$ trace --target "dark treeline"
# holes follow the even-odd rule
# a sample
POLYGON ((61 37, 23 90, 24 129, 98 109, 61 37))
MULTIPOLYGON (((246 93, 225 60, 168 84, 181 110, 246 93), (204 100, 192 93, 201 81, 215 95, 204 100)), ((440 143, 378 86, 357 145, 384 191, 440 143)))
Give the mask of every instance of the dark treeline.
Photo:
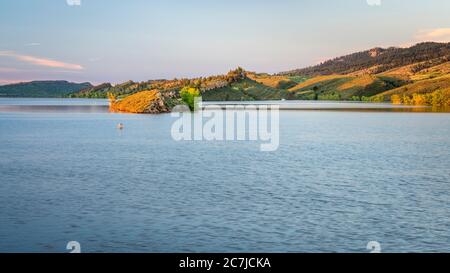
POLYGON ((292 76, 301 75, 312 76, 336 74, 346 74, 362 70, 369 69, 371 74, 377 74, 395 68, 417 63, 424 62, 413 67, 413 71, 417 72, 424 69, 446 62, 450 60, 450 43, 440 43, 426 42, 407 48, 400 48, 392 47, 387 49, 377 48, 340 57, 327 61, 316 66, 280 73, 280 75, 287 75, 292 76))
POLYGON ((27 82, 0 86, 0 97, 32 97, 36 98, 41 97, 62 97, 66 96, 71 93, 76 92, 88 88, 92 88, 92 85, 89 83, 74 83, 66 81, 33 81, 31 82, 27 82))

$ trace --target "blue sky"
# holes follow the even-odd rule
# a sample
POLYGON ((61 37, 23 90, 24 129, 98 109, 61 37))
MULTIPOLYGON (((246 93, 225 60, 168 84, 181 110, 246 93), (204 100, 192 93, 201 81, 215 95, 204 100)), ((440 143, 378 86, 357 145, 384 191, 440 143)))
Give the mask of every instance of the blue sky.
POLYGON ((380 0, 239 0, 81 0, 79 5, 73 5, 77 0, 0 0, 0 84, 29 80, 62 79, 79 82, 88 81, 95 83, 107 82, 118 83, 131 79, 137 81, 164 78, 204 76, 223 73, 240 65, 249 70, 272 73, 312 65, 332 57, 380 46, 406 46, 423 40, 450 41, 450 0, 381 0, 381 5, 370 5, 366 2, 376 2, 380 0))

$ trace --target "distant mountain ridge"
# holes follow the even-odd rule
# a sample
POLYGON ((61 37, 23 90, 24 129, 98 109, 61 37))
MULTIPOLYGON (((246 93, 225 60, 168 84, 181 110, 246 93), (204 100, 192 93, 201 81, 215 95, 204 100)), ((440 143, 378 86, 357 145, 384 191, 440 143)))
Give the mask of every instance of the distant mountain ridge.
POLYGON ((360 71, 365 71, 371 74, 378 74, 396 68, 426 61, 430 63, 430 67, 450 61, 450 43, 443 43, 425 42, 406 48, 391 47, 386 49, 382 48, 376 48, 343 56, 326 61, 318 65, 289 71, 280 73, 280 75, 297 76, 295 75, 312 76, 319 76, 337 74, 348 74, 360 71))
POLYGON ((33 98, 42 97, 64 97, 70 94, 87 88, 91 88, 93 84, 87 83, 76 83, 65 81, 60 80, 56 81, 36 81, 19 83, 0 86, 0 97, 35 97, 33 98))

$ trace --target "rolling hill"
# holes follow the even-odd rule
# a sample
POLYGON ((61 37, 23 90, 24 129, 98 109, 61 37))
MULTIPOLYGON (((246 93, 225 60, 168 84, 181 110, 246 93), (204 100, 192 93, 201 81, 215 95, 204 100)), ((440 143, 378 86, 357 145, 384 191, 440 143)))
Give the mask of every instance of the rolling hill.
POLYGON ((412 82, 412 83, 405 85, 401 87, 386 91, 375 96, 376 97, 383 97, 383 100, 390 100, 392 95, 404 95, 411 96, 414 94, 422 94, 431 93, 440 90, 445 90, 450 89, 450 74, 449 74, 438 77, 426 79, 412 82))
POLYGON ((319 76, 312 78, 289 89, 289 91, 293 93, 295 98, 300 99, 337 100, 361 100, 364 98, 368 98, 388 90, 399 87, 407 83, 407 82, 399 78, 377 75, 364 74, 366 75, 355 76, 347 75, 337 75, 319 76))
POLYGON ((450 43, 423 43, 407 48, 377 48, 340 57, 309 68, 299 69, 278 74, 272 77, 302 77, 308 79, 288 89, 293 93, 289 98, 303 99, 332 100, 390 101, 392 95, 408 95, 428 93, 447 88, 450 84, 450 43))
POLYGON ((83 89, 92 87, 91 83, 74 83, 66 81, 34 81, 30 82, 27 82, 0 86, 0 97, 64 97, 74 92, 77 92, 83 89))
POLYGON ((281 90, 258 82, 249 78, 245 78, 245 79, 235 82, 227 86, 220 88, 213 89, 202 93, 203 100, 208 101, 247 101, 270 100, 278 100, 288 97, 288 90, 281 90))
POLYGON ((313 76, 339 74, 348 74, 358 72, 372 74, 378 74, 396 68, 414 64, 417 71, 450 61, 450 43, 438 43, 428 42, 419 44, 406 48, 401 48, 393 47, 385 49, 381 48, 376 48, 332 59, 315 66, 280 73, 280 75, 290 75, 313 76))

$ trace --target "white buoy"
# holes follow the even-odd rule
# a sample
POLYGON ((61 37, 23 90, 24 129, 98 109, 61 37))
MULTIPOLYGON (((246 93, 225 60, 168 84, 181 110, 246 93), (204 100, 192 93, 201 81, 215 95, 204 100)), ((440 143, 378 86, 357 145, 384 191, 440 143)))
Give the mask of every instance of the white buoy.
POLYGON ((122 130, 124 129, 124 125, 121 123, 120 122, 117 126, 117 129, 122 130))

